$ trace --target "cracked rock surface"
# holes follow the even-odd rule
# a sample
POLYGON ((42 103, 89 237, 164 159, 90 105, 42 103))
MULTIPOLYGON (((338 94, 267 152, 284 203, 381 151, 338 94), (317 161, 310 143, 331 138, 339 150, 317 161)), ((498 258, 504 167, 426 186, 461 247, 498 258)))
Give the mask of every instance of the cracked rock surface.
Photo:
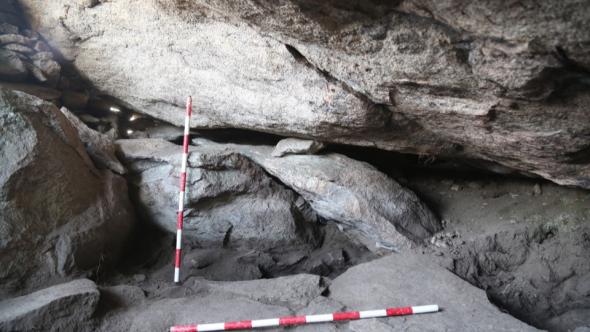
MULTIPOLYGON (((397 306, 407 303, 418 305, 436 303, 444 310, 440 313, 431 315, 415 315, 400 319, 390 318, 377 321, 381 330, 394 330, 403 326, 403 331, 445 331, 452 330, 461 331, 478 330, 501 331, 539 331, 533 327, 521 322, 505 313, 501 313, 498 308, 489 302, 484 291, 473 287, 450 272, 433 265, 424 256, 409 253, 402 255, 393 255, 370 262, 355 266, 334 280, 330 287, 330 298, 351 308, 355 307, 363 309, 397 306)), ((358 332, 361 324, 351 323, 358 332)))
MULTIPOLYGON (((294 327, 293 331, 369 331, 390 331, 402 329, 406 331, 474 330, 483 331, 537 331, 536 329, 500 311, 488 301, 483 291, 474 287, 420 255, 409 254, 391 256, 356 266, 331 282, 317 276, 301 274, 278 278, 236 282, 214 282, 192 277, 179 286, 170 285, 149 291, 133 285, 121 285, 113 287, 100 287, 100 301, 97 306, 98 294, 96 286, 90 280, 80 280, 46 289, 8 302, 0 302, 0 306, 26 301, 19 309, 19 317, 25 317, 31 322, 39 322, 35 327, 42 330, 49 329, 53 321, 46 318, 47 313, 74 313, 69 319, 77 331, 123 331, 168 330, 170 326, 243 320, 275 318, 296 315, 318 314, 352 310, 368 310, 402 306, 437 303, 444 309, 438 313, 347 322, 314 324, 306 326, 294 327), (116 300, 133 298, 133 301, 116 300), (37 306, 43 310, 34 310, 37 306)), ((0 315, 0 322, 10 331, 23 326, 11 311, 0 315)), ((269 331, 281 331, 284 329, 269 329, 269 331)))
MULTIPOLYGON (((260 167, 245 157, 231 150, 218 146, 205 146, 198 148, 191 147, 188 163, 187 192, 185 206, 184 236, 187 240, 205 247, 224 247, 244 250, 251 249, 266 250, 309 245, 313 247, 319 240, 314 228, 317 217, 305 202, 302 202, 294 192, 278 183, 264 172, 260 167)), ((136 199, 146 219, 170 233, 176 233, 176 219, 180 162, 181 158, 177 145, 163 140, 149 139, 117 140, 120 156, 132 173, 131 182, 134 188, 136 199)))
POLYGON ((192 123, 197 128, 240 128, 430 156, 478 159, 505 166, 527 174, 535 174, 560 184, 590 188, 589 144, 590 138, 588 71, 590 60, 590 9, 584 1, 572 0, 539 3, 517 2, 508 4, 491 1, 465 3, 458 1, 330 1, 300 0, 268 1, 164 0, 99 2, 89 6, 74 0, 41 1, 21 0, 34 29, 39 31, 103 93, 117 97, 137 110, 178 125, 183 123, 182 103, 186 95, 193 95, 196 109, 192 123))
POLYGON ((104 267, 116 260, 133 224, 134 215, 127 193, 127 185, 124 179, 106 170, 98 170, 88 155, 78 135, 78 131, 54 105, 29 95, 0 88, 0 157, 2 164, 0 171, 0 280, 0 299, 70 279, 74 276, 104 267))
MULTIPOLYGON (((356 239, 371 249, 385 248, 394 251, 410 248, 413 242, 418 243, 440 229, 439 221, 423 202, 413 193, 368 164, 334 153, 319 155, 290 155, 277 158, 272 156, 272 148, 263 146, 234 145, 229 146, 254 160, 268 172, 301 195, 319 215, 326 219, 340 223, 356 239)), ((204 140, 194 140, 207 144, 204 140)))
POLYGON ((78 330, 80 323, 90 318, 96 309, 100 295, 95 283, 87 279, 79 279, 70 282, 43 289, 27 295, 0 302, 0 328, 4 331, 38 331, 42 330, 51 331, 78 330))
MULTIPOLYGON (((440 229, 438 219, 414 194, 368 164, 338 154, 316 155, 289 155, 277 158, 271 156, 272 146, 221 144, 199 138, 189 150, 187 186, 188 190, 185 235, 199 244, 252 249, 268 249, 305 244, 313 245, 318 242, 318 230, 314 225, 319 217, 339 224, 350 238, 374 251, 407 249, 427 238, 440 229)), ((162 140, 146 139, 118 140, 119 154, 132 172, 131 180, 137 191, 137 199, 147 219, 171 233, 176 231, 175 205, 178 188, 180 153, 176 145, 162 140)))

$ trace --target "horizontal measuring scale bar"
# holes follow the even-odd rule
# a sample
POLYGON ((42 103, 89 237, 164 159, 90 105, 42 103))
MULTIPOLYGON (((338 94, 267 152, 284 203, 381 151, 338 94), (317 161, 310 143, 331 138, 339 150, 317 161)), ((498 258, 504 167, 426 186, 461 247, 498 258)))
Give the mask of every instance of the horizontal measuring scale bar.
POLYGON ((190 332, 213 331, 243 330, 267 327, 288 326, 337 321, 359 320, 357 319, 399 316, 417 314, 439 312, 439 305, 424 305, 422 306, 402 307, 363 311, 340 312, 328 314, 297 316, 290 316, 277 318, 256 320, 248 320, 232 322, 203 324, 176 326, 170 327, 170 332, 190 332))

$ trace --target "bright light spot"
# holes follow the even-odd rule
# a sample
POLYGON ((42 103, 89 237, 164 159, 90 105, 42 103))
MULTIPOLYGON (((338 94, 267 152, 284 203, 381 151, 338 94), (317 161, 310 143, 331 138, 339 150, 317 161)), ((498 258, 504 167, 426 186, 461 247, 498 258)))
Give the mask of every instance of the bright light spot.
POLYGON ((135 115, 132 115, 129 119, 129 121, 134 121, 138 119, 139 118, 138 116, 134 114, 135 115))
POLYGON ((110 111, 116 113, 120 113, 121 111, 119 108, 112 106, 110 107, 110 111))
POLYGON ((129 135, 133 134, 133 130, 129 129, 127 131, 127 135, 129 135))

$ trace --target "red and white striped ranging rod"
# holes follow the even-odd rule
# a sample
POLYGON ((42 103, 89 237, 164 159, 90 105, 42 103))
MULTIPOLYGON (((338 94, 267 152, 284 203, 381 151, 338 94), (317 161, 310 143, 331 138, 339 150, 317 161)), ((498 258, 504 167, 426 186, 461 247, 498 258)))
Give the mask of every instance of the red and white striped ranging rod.
POLYGON ((275 327, 280 326, 282 327, 307 324, 337 321, 358 320, 358 319, 384 317, 399 316, 426 313, 431 313, 440 311, 438 305, 425 305, 421 306, 402 307, 377 310, 344 312, 340 312, 329 314, 298 316, 290 316, 278 318, 257 320, 250 320, 231 322, 176 326, 170 327, 170 332, 191 332, 214 331, 241 330, 266 327, 275 327))
POLYGON ((192 113, 192 98, 189 96, 186 103, 186 109, 184 133, 183 148, 180 176, 180 187, 177 216, 177 230, 176 245, 175 258, 174 281, 176 283, 180 282, 181 253, 182 247, 182 232, 183 226, 184 204, 185 193, 187 173, 188 146, 189 142, 190 120, 192 113))

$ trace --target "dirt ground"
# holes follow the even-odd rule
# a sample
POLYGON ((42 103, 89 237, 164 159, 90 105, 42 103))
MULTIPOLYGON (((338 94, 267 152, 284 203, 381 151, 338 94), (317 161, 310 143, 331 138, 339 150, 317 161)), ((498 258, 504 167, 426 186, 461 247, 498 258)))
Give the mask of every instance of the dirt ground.
POLYGON ((419 172, 413 172, 401 180, 416 191, 443 220, 445 229, 431 239, 428 249, 422 251, 438 257, 440 264, 469 282, 485 290, 492 302, 513 315, 537 327, 554 331, 568 331, 580 326, 590 326, 590 192, 584 190, 562 187, 542 180, 507 177, 485 174, 463 176, 456 173, 451 174, 443 172, 426 175, 419 172))

